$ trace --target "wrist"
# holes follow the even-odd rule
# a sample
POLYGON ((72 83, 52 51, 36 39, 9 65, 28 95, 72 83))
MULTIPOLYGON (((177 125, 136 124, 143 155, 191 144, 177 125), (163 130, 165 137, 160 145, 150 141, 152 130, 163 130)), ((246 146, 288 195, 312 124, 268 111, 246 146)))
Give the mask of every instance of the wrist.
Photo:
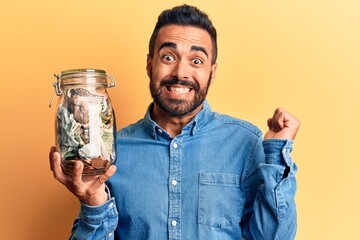
POLYGON ((92 206, 99 206, 103 204, 109 200, 109 195, 106 190, 107 190, 107 188, 103 188, 94 194, 90 195, 85 196, 87 197, 80 198, 78 199, 82 202, 87 205, 92 206))

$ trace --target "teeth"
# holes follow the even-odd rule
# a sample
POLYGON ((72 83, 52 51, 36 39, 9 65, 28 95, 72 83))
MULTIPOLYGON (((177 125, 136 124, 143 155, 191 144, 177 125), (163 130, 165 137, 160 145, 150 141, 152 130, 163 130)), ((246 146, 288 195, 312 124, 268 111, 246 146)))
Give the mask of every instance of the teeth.
POLYGON ((190 90, 190 88, 178 87, 170 87, 169 90, 177 94, 184 94, 189 92, 190 90))

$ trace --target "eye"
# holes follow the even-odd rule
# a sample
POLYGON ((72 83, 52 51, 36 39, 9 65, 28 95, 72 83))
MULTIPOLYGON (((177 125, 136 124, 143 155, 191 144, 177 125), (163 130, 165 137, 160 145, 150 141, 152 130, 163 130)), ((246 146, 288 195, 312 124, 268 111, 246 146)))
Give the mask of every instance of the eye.
POLYGON ((203 63, 201 59, 196 58, 192 60, 193 64, 198 65, 203 63))
POLYGON ((175 60, 175 58, 170 54, 166 54, 162 56, 162 59, 167 62, 171 62, 175 60))

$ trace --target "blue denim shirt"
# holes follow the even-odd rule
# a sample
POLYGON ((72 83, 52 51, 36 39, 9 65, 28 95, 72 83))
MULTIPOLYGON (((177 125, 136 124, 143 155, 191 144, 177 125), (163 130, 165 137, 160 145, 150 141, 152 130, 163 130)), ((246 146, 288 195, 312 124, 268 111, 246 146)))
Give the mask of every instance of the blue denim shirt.
POLYGON ((72 239, 88 239, 155 240, 164 239, 181 240, 239 240, 243 237, 247 239, 285 240, 294 239, 296 230, 296 210, 294 199, 296 188, 295 174, 297 169, 290 156, 293 144, 291 140, 272 139, 263 141, 261 131, 251 123, 213 112, 206 101, 203 108, 189 124, 184 127, 180 135, 173 138, 150 118, 151 106, 142 120, 121 130, 118 134, 117 143, 117 171, 113 177, 108 180, 107 185, 112 196, 104 205, 93 207, 82 204, 79 216, 75 221, 72 232, 72 239))

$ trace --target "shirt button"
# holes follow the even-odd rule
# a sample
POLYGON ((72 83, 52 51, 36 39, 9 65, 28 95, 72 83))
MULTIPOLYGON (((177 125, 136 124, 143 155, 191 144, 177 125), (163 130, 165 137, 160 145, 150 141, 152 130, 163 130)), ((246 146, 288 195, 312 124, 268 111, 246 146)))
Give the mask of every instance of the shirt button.
POLYGON ((175 227, 177 226, 177 221, 173 220, 171 223, 172 226, 175 227))
POLYGON ((161 133, 162 133, 162 131, 159 127, 158 132, 161 133))
POLYGON ((177 184, 177 182, 174 178, 171 182, 173 186, 176 186, 177 184))
POLYGON ((177 149, 176 148, 178 147, 178 145, 175 141, 173 144, 173 148, 177 149))
POLYGON ((110 203, 108 207, 109 208, 113 208, 114 204, 115 203, 110 203))
POLYGON ((112 232, 107 235, 110 237, 111 237, 113 233, 112 232))

